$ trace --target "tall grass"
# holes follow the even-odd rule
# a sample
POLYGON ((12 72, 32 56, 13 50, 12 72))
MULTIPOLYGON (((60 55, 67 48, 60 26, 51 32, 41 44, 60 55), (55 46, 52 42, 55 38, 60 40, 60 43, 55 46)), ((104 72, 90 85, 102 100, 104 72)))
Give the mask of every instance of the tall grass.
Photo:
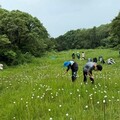
POLYGON ((120 58, 118 55, 118 51, 114 51, 109 49, 94 49, 96 50, 89 49, 91 50, 73 50, 61 52, 57 53, 57 52, 48 53, 47 55, 42 58, 38 59, 34 59, 33 63, 29 64, 26 64, 15 67, 5 69, 2 71, 0 71, 0 119, 3 120, 120 120, 120 58), (80 52, 84 51, 87 58, 99 57, 102 54, 105 60, 111 57, 115 59, 116 64, 112 65, 103 64, 103 72, 93 72, 95 79, 95 83, 93 86, 88 78, 88 84, 83 84, 83 80, 82 69, 87 60, 76 60, 79 65, 78 77, 76 81, 72 84, 71 77, 71 70, 65 76, 64 72, 67 69, 63 67, 63 62, 71 59, 72 52, 76 52, 78 51, 80 52))

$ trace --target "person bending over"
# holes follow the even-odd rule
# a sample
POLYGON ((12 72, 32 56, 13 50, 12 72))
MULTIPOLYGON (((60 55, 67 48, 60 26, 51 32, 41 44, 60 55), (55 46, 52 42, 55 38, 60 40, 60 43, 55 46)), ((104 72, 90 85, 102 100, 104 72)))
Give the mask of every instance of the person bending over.
POLYGON ((101 71, 102 70, 102 66, 97 64, 98 63, 92 62, 88 62, 84 65, 83 69, 83 73, 84 79, 83 80, 85 84, 87 81, 87 76, 89 76, 92 84, 94 83, 94 78, 92 74, 93 69, 94 70, 97 71, 101 71))
POLYGON ((64 67, 68 67, 67 68, 65 73, 67 73, 71 68, 72 74, 71 78, 72 80, 73 83, 75 81, 77 77, 78 65, 76 62, 72 61, 65 61, 64 63, 64 67))

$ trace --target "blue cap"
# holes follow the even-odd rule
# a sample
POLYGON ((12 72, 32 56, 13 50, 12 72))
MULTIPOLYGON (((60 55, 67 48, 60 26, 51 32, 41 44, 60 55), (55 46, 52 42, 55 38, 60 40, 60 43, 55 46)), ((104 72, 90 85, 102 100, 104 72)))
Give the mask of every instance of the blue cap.
POLYGON ((64 63, 64 67, 68 67, 70 64, 70 62, 69 61, 65 61, 64 63))

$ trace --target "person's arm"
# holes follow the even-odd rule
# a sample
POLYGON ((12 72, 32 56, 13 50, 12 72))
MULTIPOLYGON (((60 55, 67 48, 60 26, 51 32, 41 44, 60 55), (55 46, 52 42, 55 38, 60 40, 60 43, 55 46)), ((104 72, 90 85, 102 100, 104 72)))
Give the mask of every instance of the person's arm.
POLYGON ((94 66, 94 70, 97 70, 97 64, 95 62, 94 66))
POLYGON ((69 65, 66 70, 65 73, 65 74, 69 71, 70 67, 70 65, 69 65))
POLYGON ((94 67, 89 68, 88 73, 89 77, 92 78, 93 78, 92 71, 93 70, 97 70, 97 65, 96 67, 97 64, 96 63, 92 66, 94 67))
POLYGON ((68 72, 66 69, 65 74, 68 72))
POLYGON ((89 77, 93 79, 94 79, 93 75, 89 72, 88 73, 89 77))

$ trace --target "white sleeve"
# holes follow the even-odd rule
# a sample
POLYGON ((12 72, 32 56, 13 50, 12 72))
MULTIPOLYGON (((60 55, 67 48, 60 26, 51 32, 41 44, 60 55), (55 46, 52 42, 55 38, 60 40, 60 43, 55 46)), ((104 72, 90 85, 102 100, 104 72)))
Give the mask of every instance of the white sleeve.
POLYGON ((73 65, 74 61, 70 61, 70 64, 73 65))

